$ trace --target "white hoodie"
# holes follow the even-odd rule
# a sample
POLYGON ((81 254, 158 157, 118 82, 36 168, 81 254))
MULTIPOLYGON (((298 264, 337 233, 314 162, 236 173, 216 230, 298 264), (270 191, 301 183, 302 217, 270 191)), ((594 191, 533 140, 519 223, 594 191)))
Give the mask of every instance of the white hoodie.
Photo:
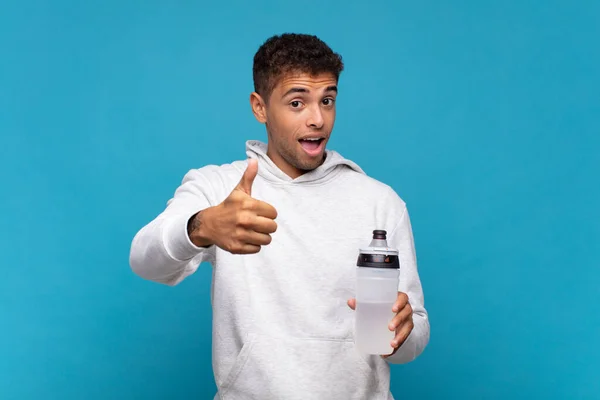
POLYGON ((130 264, 135 273, 146 279, 174 286, 194 272, 203 261, 213 266, 212 296, 213 318, 213 369, 218 392, 215 398, 228 399, 293 400, 313 400, 393 399, 390 389, 390 363, 407 363, 419 356, 428 343, 430 328, 417 266, 410 220, 405 204, 390 187, 369 177, 355 163, 328 149, 325 162, 318 168, 295 179, 284 174, 266 155, 266 144, 256 141, 247 141, 246 155, 259 161, 258 174, 252 187, 252 196, 273 205, 278 213, 278 229, 272 236, 272 242, 255 255, 234 255, 214 246, 205 249, 194 246, 187 234, 187 221, 195 212, 222 202, 239 182, 247 166, 246 159, 219 166, 212 165, 189 171, 164 211, 138 232, 132 242, 130 264), (414 330, 395 355, 387 359, 359 354, 354 345, 354 311, 348 307, 347 300, 354 296, 356 262, 359 248, 368 245, 376 228, 388 231, 388 244, 400 251, 400 291, 407 293, 413 310, 414 330))

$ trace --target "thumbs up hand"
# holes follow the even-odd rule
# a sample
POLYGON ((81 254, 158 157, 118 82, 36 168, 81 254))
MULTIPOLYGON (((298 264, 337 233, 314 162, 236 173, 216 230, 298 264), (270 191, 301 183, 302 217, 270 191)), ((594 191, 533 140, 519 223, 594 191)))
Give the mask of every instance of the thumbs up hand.
POLYGON ((274 207, 267 203, 251 197, 253 183, 258 171, 258 164, 256 159, 249 159, 247 168, 240 181, 225 200, 221 204, 206 209, 195 215, 188 226, 188 231, 192 242, 199 246, 205 246, 213 244, 233 254, 249 254, 258 253, 263 246, 271 243, 271 234, 275 232, 277 228, 275 220, 277 213, 274 207))

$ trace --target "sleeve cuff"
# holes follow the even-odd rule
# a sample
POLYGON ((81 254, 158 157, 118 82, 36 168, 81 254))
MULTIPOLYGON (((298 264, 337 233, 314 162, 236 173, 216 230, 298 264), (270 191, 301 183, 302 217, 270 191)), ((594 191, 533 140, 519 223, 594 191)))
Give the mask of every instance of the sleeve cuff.
POLYGON ((211 247, 199 247, 194 244, 188 236, 187 229, 188 220, 199 211, 195 211, 188 214, 184 214, 172 219, 169 224, 166 225, 163 232, 163 238, 166 250, 172 258, 178 261, 183 261, 190 260, 204 251, 206 251, 211 247))

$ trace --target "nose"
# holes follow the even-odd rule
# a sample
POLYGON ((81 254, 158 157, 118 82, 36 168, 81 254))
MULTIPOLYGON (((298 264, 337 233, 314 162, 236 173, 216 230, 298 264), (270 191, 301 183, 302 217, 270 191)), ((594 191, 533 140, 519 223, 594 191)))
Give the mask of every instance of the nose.
POLYGON ((324 119, 322 113, 322 111, 319 106, 315 106, 317 107, 313 107, 309 110, 309 114, 310 113, 306 122, 308 127, 316 129, 319 129, 323 127, 324 123, 324 119))

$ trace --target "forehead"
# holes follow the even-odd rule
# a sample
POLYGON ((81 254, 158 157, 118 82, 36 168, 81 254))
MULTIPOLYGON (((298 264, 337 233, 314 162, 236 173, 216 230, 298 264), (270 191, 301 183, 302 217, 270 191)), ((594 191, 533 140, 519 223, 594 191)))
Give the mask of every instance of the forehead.
POLYGON ((314 75, 300 72, 301 73, 288 73, 279 78, 274 88, 274 93, 276 92, 280 95, 285 95, 290 90, 296 88, 304 89, 305 92, 310 92, 321 93, 328 90, 332 90, 332 87, 337 87, 337 79, 332 73, 322 73, 314 75))

